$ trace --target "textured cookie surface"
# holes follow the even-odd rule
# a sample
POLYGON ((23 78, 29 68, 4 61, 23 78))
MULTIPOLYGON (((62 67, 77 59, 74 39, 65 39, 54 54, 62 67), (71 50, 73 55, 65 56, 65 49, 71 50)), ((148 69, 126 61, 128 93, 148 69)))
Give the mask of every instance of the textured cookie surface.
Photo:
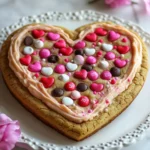
MULTIPOLYGON (((1 56, 0 60, 2 72, 3 72, 4 78, 9 88, 12 92, 25 107, 26 107, 39 118, 64 134, 74 139, 79 140, 80 140, 88 136, 104 126, 112 120, 117 116, 132 102, 135 97, 139 92, 143 85, 145 80, 148 68, 147 65, 147 53, 144 44, 142 44, 143 48, 142 55, 143 55, 141 68, 140 68, 139 72, 137 72, 135 77, 132 83, 126 91, 125 91, 115 98, 113 104, 108 107, 108 112, 104 112, 90 121, 85 122, 78 124, 69 121, 60 115, 55 112, 51 110, 39 100, 31 95, 26 88, 22 85, 9 67, 7 61, 8 63, 7 55, 10 44, 10 36, 5 42, 2 48, 1 56)), ((78 32, 84 28, 85 27, 81 27, 81 28, 77 30, 78 32)), ((71 36, 71 32, 67 30, 70 34, 71 36)))

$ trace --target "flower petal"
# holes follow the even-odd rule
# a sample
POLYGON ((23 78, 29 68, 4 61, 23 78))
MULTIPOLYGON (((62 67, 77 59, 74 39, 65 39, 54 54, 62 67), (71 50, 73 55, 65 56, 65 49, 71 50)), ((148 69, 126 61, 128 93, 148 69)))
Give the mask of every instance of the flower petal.
POLYGON ((5 124, 4 126, 0 126, 0 142, 1 140, 2 139, 4 134, 7 127, 5 124))
POLYGON ((150 0, 144 0, 145 8, 146 12, 150 15, 150 0))
POLYGON ((0 114, 0 126, 3 125, 4 125, 11 122, 12 121, 9 117, 4 114, 0 114))
POLYGON ((1 141, 0 144, 0 150, 12 150, 15 146, 15 144, 11 144, 4 141, 1 141))

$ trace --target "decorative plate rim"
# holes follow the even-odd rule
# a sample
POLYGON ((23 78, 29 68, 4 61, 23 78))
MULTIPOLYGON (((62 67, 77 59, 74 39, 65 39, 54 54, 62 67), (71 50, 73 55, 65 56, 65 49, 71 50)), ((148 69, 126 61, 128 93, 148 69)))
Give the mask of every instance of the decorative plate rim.
MULTIPOLYGON (((51 11, 43 14, 24 17, 14 24, 11 25, 3 28, 0 31, 0 48, 4 41, 8 36, 11 33, 17 29, 27 24, 32 23, 38 23, 40 22, 45 23, 48 21, 61 21, 72 20, 81 21, 85 20, 90 21, 110 21, 116 24, 118 24, 124 26, 129 29, 129 28, 138 33, 142 38, 144 42, 150 46, 150 34, 145 31, 140 27, 134 23, 133 23, 129 21, 125 21, 124 19, 120 19, 116 17, 110 16, 110 15, 95 11, 91 10, 80 10, 82 11, 69 12, 65 12, 51 11)), ((42 143, 22 132, 20 140, 17 144, 19 146, 25 148, 29 148, 33 150, 50 150, 54 149, 69 150, 80 150, 82 149, 87 150, 91 149, 108 150, 119 149, 126 146, 130 145, 136 142, 143 137, 143 136, 148 129, 150 129, 150 114, 149 114, 144 122, 143 122, 135 129, 131 132, 130 132, 119 138, 106 143, 100 143, 96 145, 78 146, 77 147, 73 146, 69 146, 59 147, 55 144, 51 143, 42 143)))

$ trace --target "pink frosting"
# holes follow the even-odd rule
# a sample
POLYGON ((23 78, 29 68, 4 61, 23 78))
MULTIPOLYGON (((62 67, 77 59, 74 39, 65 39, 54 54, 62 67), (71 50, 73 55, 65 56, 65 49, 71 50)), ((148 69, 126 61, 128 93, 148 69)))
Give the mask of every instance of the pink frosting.
POLYGON ((21 132, 19 122, 17 121, 12 121, 9 117, 4 114, 0 114, 0 150, 10 150, 14 148, 17 141, 19 140, 21 132))

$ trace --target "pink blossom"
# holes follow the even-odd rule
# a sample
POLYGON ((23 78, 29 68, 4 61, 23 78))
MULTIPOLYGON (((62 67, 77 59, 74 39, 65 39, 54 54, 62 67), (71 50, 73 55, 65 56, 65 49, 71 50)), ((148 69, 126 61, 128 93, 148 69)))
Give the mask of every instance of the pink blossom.
POLYGON ((150 0, 144 0, 145 8, 147 13, 150 15, 150 0))
POLYGON ((0 114, 0 150, 12 150, 15 146, 16 142, 19 140, 21 132, 20 129, 19 122, 17 121, 13 121, 8 117, 4 114, 0 114))
POLYGON ((121 6, 127 5, 131 4, 131 0, 105 0, 105 3, 111 7, 114 8, 121 6))

